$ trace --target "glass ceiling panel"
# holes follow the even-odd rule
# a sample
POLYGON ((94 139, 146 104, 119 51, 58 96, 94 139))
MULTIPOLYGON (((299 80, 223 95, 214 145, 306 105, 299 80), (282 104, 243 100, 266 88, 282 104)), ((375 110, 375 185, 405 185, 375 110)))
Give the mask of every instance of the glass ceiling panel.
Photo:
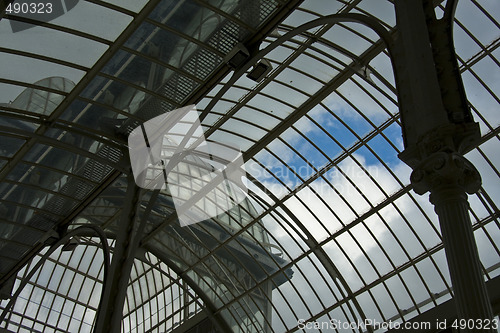
MULTIPOLYGON (((49 200, 57 200, 63 202, 67 205, 66 209, 70 209, 75 206, 76 201, 72 200, 67 197, 58 196, 43 190, 39 190, 35 189, 33 184, 24 184, 27 186, 16 185, 15 191, 11 194, 7 196, 3 196, 2 200, 4 200, 7 202, 11 202, 18 203, 20 206, 37 208, 43 210, 43 208, 49 200)), ((52 213, 49 210, 48 213, 52 213)))
POLYGON ((395 25, 396 21, 394 9, 391 1, 385 0, 378 0, 372 1, 368 0, 364 0, 356 4, 356 9, 361 12, 369 14, 369 15, 377 17, 382 23, 392 27, 395 25))
POLYGON ((298 57, 294 61, 294 65, 298 68, 316 78, 324 82, 328 82, 336 76, 339 72, 339 65, 343 65, 334 57, 334 52, 323 52, 317 48, 316 49, 317 44, 313 44, 312 47, 298 57))
MULTIPOLYGON (((83 77, 84 72, 54 63, 10 54, 1 54, 2 62, 11 64, 7 68, 4 67, 3 75, 5 79, 23 82, 34 83, 43 79, 54 76, 64 77, 73 82, 78 82, 83 77), (28 67, 36 68, 36 71, 26 71, 27 66, 28 67)), ((12 100, 13 96, 5 96, 2 92, 0 96, 2 102, 12 100)))
POLYGON ((0 150, 0 156, 5 157, 12 157, 19 148, 24 144, 25 140, 17 138, 4 136, 1 136, 2 147, 0 150))
POLYGON ((101 5, 84 1, 79 1, 78 5, 66 14, 61 16, 58 20, 53 22, 55 24, 84 32, 94 36, 102 38, 110 41, 114 41, 132 20, 132 17, 101 5), (86 16, 86 20, 76 25, 75 24, 82 16, 86 16))
MULTIPOLYGON (((494 88, 485 87, 485 83, 480 82, 476 73, 472 71, 468 71, 463 74, 464 85, 475 92, 469 98, 470 101, 475 110, 480 111, 482 122, 480 122, 482 132, 485 133, 489 131, 489 128, 496 128, 499 124, 499 118, 494 110, 496 105, 500 100, 500 92, 495 90, 495 85, 491 86, 494 88)), ((488 83, 497 82, 499 73, 491 69, 485 77, 488 83)), ((487 62, 485 58, 483 61, 487 62)), ((475 65, 473 69, 475 70, 475 65)))
MULTIPOLYGON (((298 81, 304 84, 305 88, 303 92, 311 95, 320 89, 324 85, 315 78, 316 77, 311 77, 308 73, 307 77, 305 74, 295 71, 290 70, 282 72, 276 77, 276 81, 283 85, 293 85, 294 81, 298 81)), ((292 63, 291 68, 296 64, 292 63)))
POLYGON ((144 7, 147 2, 147 0, 101 0, 100 2, 104 3, 108 3, 118 7, 125 8, 123 9, 129 10, 136 13, 140 12, 140 10, 144 7))
POLYGON ((271 94, 273 95, 267 96, 263 95, 258 98, 254 98, 250 100, 247 104, 249 106, 261 110, 265 112, 270 113, 282 119, 289 115, 293 110, 293 106, 288 104, 287 102, 280 102, 269 96, 273 96, 275 94, 271 94))
MULTIPOLYGON (((283 21, 282 26, 298 26, 302 24, 313 20, 318 18, 320 15, 316 13, 310 13, 299 9, 299 10, 294 11, 283 21)), ((330 1, 331 4, 334 1, 330 1)), ((313 2, 315 1, 310 1, 313 2)))
MULTIPOLYGON (((24 52, 37 56, 44 56, 71 63, 77 65, 88 67, 92 66, 98 58, 107 48, 107 46, 99 42, 65 32, 43 27, 35 27, 35 28, 13 33, 7 19, 0 22, 0 32, 2 36, 2 48, 3 52, 13 52, 18 50, 24 52)), ((35 69, 36 64, 30 66, 35 69)), ((4 56, 2 53, 2 61, 4 56)), ((64 77, 71 78, 69 76, 64 77)))
MULTIPOLYGON (((288 42, 283 44, 277 47, 266 55, 266 59, 273 60, 274 60, 274 62, 280 63, 286 60, 293 52, 293 47, 287 46, 288 42)), ((276 38, 271 37, 268 43, 265 42, 265 40, 262 44, 262 48, 267 47, 272 39, 273 42, 276 38)), ((278 31, 277 36, 279 36, 279 32, 278 31)))
POLYGON ((469 33, 482 45, 489 45, 493 40, 498 39, 498 34, 494 33, 500 28, 498 21, 493 21, 484 17, 487 15, 498 18, 499 10, 498 5, 492 6, 493 2, 488 1, 479 4, 471 2, 465 2, 458 7, 455 15, 456 19, 463 28, 465 30, 469 33), (477 18, 483 20, 482 25, 478 24, 477 18), (489 6, 489 10, 484 9, 489 6))
MULTIPOLYGON (((365 319, 406 321, 451 299, 451 285, 436 216, 427 197, 415 196, 409 183, 411 170, 396 157, 403 148, 393 71, 386 51, 375 45, 379 38, 368 28, 352 23, 318 27, 296 36, 264 56, 273 68, 259 83, 243 75, 222 94, 218 95, 236 72, 225 65, 226 56, 238 42, 246 44, 252 55, 300 24, 325 15, 342 12, 363 13, 378 18, 389 30, 396 24, 392 0, 331 1, 305 0, 295 8, 290 1, 165 0, 161 1, 80 1, 74 9, 45 25, 13 33, 8 16, 0 21, 0 61, 5 64, 0 80, 0 137, 4 144, 0 148, 0 213, 2 217, 0 279, 36 244, 50 243, 50 234, 41 235, 64 221, 71 231, 82 225, 99 225, 113 239, 122 226, 126 206, 127 134, 144 121, 188 103, 197 103, 207 139, 240 146, 244 157, 250 198, 219 215, 220 192, 196 206, 217 216, 185 228, 178 225, 173 197, 206 183, 191 181, 189 190, 142 191, 136 219, 147 219, 126 292, 123 326, 126 332, 187 330, 187 320, 204 316, 240 332, 280 332, 302 330, 299 319, 326 323, 334 319, 348 322, 365 319), (264 24, 279 9, 287 19, 277 27, 264 24), (38 81, 56 76, 75 83, 47 85, 38 81), (207 107, 214 98, 218 99, 211 111, 207 107), (145 212, 152 199, 151 212, 145 212)), ((478 167, 484 180, 480 193, 470 197, 470 213, 487 282, 498 280, 500 252, 498 214, 499 183, 498 158, 498 42, 498 4, 459 1, 455 27, 455 44, 469 102, 482 131, 481 143, 466 156, 478 167)), ((13 331, 34 330, 91 331, 95 323, 103 276, 101 250, 94 238, 78 237, 79 245, 72 251, 56 251, 31 280, 2 327, 13 331)), ((35 261, 26 265, 17 275, 16 287, 35 261)), ((189 178, 200 172, 188 166, 181 177, 189 178)))
MULTIPOLYGON (((121 32, 128 24, 131 20, 131 17, 117 11, 90 2, 82 1, 77 1, 75 5, 68 10, 64 10, 64 15, 60 15, 54 19, 50 21, 50 24, 55 26, 77 30, 77 31, 112 41, 116 39, 121 32), (82 16, 87 18, 81 21, 82 16)), ((23 25, 22 29, 32 29, 36 31, 40 28, 38 24, 20 23, 23 25)), ((12 20, 16 20, 16 16, 21 16, 14 11, 10 17, 12 20)), ((21 24, 16 22, 12 24, 21 24)), ((54 11, 58 8, 55 6, 54 11)), ((18 33, 19 31, 14 32, 18 33)))
MULTIPOLYGON (((321 59, 329 59, 328 62, 331 63, 334 58, 333 64, 339 64, 340 68, 344 68, 350 64, 356 59, 356 55, 352 53, 347 53, 341 48, 334 48, 335 43, 328 42, 328 44, 324 43, 314 43, 313 48, 311 53, 314 55, 315 51, 321 55, 317 56, 321 59)), ((344 50, 350 50, 349 48, 344 50)))
MULTIPOLYGON (((366 36, 363 38, 359 35, 355 33, 350 29, 345 26, 335 25, 324 34, 323 37, 332 42, 337 47, 339 47, 349 51, 351 54, 359 55, 367 49, 372 43, 366 40, 366 36)), ((372 31, 371 34, 375 34, 372 31)), ((357 27, 357 25, 355 26, 352 27, 357 27)))
POLYGON ((272 114, 258 110, 253 109, 248 107, 242 107, 234 116, 235 119, 241 119, 244 121, 250 121, 254 123, 264 127, 269 130, 271 128, 275 126, 279 123, 279 119, 272 114))

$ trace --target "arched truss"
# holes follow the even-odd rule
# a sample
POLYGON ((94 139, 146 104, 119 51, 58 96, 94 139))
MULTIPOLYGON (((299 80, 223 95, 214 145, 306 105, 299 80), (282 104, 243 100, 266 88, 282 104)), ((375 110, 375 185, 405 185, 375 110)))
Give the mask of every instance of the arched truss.
MULTIPOLYGON (((219 327, 244 332, 278 332, 302 330, 305 321, 324 325, 316 330, 329 331, 324 323, 371 320, 404 322, 424 318, 427 311, 444 308, 452 292, 436 217, 428 200, 413 193, 409 180, 410 170, 396 156, 403 148, 394 77, 386 48, 379 35, 357 23, 326 20, 326 16, 374 21, 387 31, 387 40, 395 31, 394 7, 390 1, 260 1, 214 1, 158 1, 126 2, 83 1, 61 18, 24 31, 11 33, 10 21, 34 22, 7 14, 0 22, 0 31, 7 37, 0 45, 1 62, 13 65, 1 76, 0 136, 4 144, 0 156, 1 233, 0 280, 3 286, 16 275, 19 282, 29 269, 31 260, 54 237, 88 223, 101 227, 113 240, 124 204, 127 183, 126 134, 136 125, 168 110, 196 102, 207 139, 239 144, 245 158, 250 198, 227 214, 189 228, 178 227, 169 195, 159 194, 148 219, 131 274, 124 311, 123 331, 173 331, 201 313, 219 327), (225 65, 226 56, 239 42, 248 46, 251 61, 234 71, 225 65), (261 82, 254 82, 245 75, 262 56, 272 64, 273 69, 261 82), (14 99, 24 91, 53 104, 35 107, 14 99), (57 78, 42 81, 49 77, 63 77, 76 85, 61 86, 57 78)), ((498 82, 499 6, 493 1, 460 0, 455 14, 454 35, 458 64, 474 119, 481 125, 481 141, 467 156, 480 171, 484 181, 480 192, 470 197, 470 212, 487 286, 498 286, 499 259, 498 182, 498 82)), ((52 255, 42 269, 50 279, 41 274, 28 282, 30 293, 21 295, 1 326, 11 331, 92 330, 97 309, 96 300, 82 292, 72 293, 79 280, 91 281, 96 291, 101 287, 100 268, 87 269, 82 263, 95 261, 97 249, 91 238, 84 238, 69 257, 83 258, 76 267, 62 254, 52 255), (61 310, 53 322, 46 313, 58 313, 59 301, 73 309, 66 317, 61 310)), ((446 2, 436 4, 436 15, 442 16, 446 2)), ((152 194, 146 193, 138 206, 145 208, 152 194)))

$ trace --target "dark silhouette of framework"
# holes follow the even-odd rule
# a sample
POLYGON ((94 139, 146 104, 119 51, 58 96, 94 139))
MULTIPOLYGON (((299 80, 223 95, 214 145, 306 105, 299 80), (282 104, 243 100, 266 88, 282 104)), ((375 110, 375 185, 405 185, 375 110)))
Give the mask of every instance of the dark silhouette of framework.
MULTIPOLYGON (((0 242, 1 330, 65 331, 282 332, 314 327, 328 332, 337 319, 347 323, 388 322, 433 324, 426 331, 450 330, 456 318, 484 324, 499 313, 499 221, 494 185, 500 178, 491 150, 498 142, 498 125, 486 106, 469 96, 482 88, 496 110, 499 105, 493 80, 482 66, 498 71, 498 8, 490 12, 477 1, 442 1, 416 0, 371 2, 362 0, 322 3, 290 0, 150 1, 140 5, 112 4, 99 1, 77 5, 71 13, 107 12, 111 23, 131 22, 112 37, 106 31, 90 33, 84 23, 43 22, 2 12, 2 18, 67 36, 68 54, 58 56, 41 46, 38 53, 9 40, 0 50, 2 58, 55 65, 63 73, 83 72, 74 84, 61 74, 29 82, 22 75, 0 77, 0 83, 20 93, 14 101, 0 105, 0 134, 4 143, 0 155, 0 242), (135 128, 158 115, 196 103, 205 137, 228 144, 239 143, 247 169, 248 198, 223 214, 183 228, 178 223, 172 194, 167 190, 144 190, 135 185, 129 163, 127 136, 135 128), (88 51, 96 60, 89 65, 70 49, 81 38, 93 45, 107 45, 104 51, 88 51), (454 13, 462 7, 474 11, 474 21, 496 28, 496 34, 470 32, 478 28, 454 13), (471 55, 459 47, 455 53, 456 40, 471 39, 478 49, 471 55), (429 203, 414 194, 429 193, 437 218, 429 212, 429 203), (462 77, 473 77, 481 88, 464 81, 462 77), (412 169, 411 174, 397 161, 396 155, 412 169)), ((178 175, 187 179, 187 189, 196 187, 198 168, 189 166, 178 175)), ((377 326, 363 325, 353 331, 374 332, 377 326)), ((42 67, 31 76, 43 75, 42 67)), ((494 320, 487 331, 495 332, 494 320)))

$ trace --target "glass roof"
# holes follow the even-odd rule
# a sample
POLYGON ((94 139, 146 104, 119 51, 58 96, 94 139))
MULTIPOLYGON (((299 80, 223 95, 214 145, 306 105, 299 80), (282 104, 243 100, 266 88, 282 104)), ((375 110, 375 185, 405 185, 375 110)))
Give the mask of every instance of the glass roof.
MULTIPOLYGON (((305 27, 301 25, 331 14, 357 13, 376 18, 389 34, 395 34, 396 19, 392 0, 260 0, 195 0, 74 1, 74 7, 50 22, 5 12, 0 22, 0 272, 1 328, 11 332, 91 332, 96 324, 109 258, 114 252, 130 201, 127 193, 133 184, 126 137, 135 128, 159 115, 195 103, 206 140, 239 147, 244 159, 246 198, 232 208, 196 224, 181 228, 175 210, 173 192, 142 190, 135 205, 141 226, 123 307, 122 332, 185 332, 197 325, 238 332, 365 331, 357 328, 333 328, 327 324, 370 319, 379 322, 408 322, 447 304, 453 293, 436 214, 427 197, 415 194, 410 183, 411 169, 397 157, 404 150, 394 76, 387 48, 373 30, 354 22, 328 22, 305 27), (251 80, 252 63, 228 66, 238 49, 251 58, 267 60, 273 68, 260 80, 251 80), (320 327, 305 326, 316 322, 320 327)), ((471 219, 487 287, 498 286, 500 272, 499 173, 500 3, 494 0, 459 0, 453 30, 458 62, 471 110, 481 129, 481 141, 465 156, 477 167, 484 181, 479 192, 469 197, 471 219)), ((178 170, 178 177, 192 177, 196 169, 178 170)), ((446 3, 438 0, 435 12, 441 16, 446 3)))

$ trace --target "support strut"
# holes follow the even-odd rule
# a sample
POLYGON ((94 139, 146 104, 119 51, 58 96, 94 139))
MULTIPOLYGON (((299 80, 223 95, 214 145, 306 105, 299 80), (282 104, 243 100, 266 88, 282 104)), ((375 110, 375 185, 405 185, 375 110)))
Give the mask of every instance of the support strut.
POLYGON ((128 176, 128 185, 122 213, 119 222, 110 270, 108 277, 103 287, 104 289, 103 297, 98 312, 94 332, 102 332, 117 333, 121 332, 121 323, 123 316, 123 308, 130 275, 135 256, 136 251, 144 223, 138 224, 138 204, 140 201, 141 189, 136 185, 132 176, 128 176))
MULTIPOLYGON (((493 313, 486 289, 469 213, 468 194, 476 193, 481 185, 481 178, 478 171, 464 156, 480 138, 479 127, 473 120, 465 95, 463 84, 456 64, 451 31, 456 0, 448 0, 445 13, 442 19, 437 21, 432 3, 427 0, 395 0, 398 36, 394 43, 395 55, 393 59, 395 70, 402 121, 405 149, 398 157, 412 168, 411 182, 416 193, 421 195, 430 191, 430 201, 434 206, 438 216, 457 309, 458 319, 475 320, 493 319, 493 313)), ((482 332, 492 332, 495 330, 482 330, 482 332)), ((474 328, 463 332, 474 332, 474 328)))

